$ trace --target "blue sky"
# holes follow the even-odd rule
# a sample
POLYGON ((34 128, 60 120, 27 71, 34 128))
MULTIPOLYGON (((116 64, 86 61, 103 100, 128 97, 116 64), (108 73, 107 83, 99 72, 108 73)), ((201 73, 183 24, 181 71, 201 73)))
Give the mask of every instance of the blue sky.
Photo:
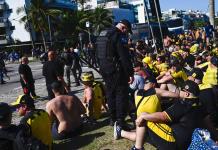
MULTIPOLYGON (((171 8, 175 8, 179 10, 181 9, 188 10, 192 9, 193 10, 197 10, 208 11, 209 9, 209 0, 159 0, 160 2, 161 10, 163 11, 167 10, 171 8)), ((215 1, 215 12, 218 12, 218 2, 217 0, 213 0, 215 1)))

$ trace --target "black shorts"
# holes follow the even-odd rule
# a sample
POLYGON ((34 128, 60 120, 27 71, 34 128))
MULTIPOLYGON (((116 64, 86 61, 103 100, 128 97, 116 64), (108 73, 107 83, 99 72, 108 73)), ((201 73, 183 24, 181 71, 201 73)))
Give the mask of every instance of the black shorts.
POLYGON ((170 142, 166 141, 153 132, 153 131, 148 128, 146 129, 148 129, 147 136, 149 137, 148 139, 148 143, 152 144, 154 146, 159 150, 178 150, 178 148, 176 142, 170 142))
POLYGON ((78 127, 75 129, 73 130, 75 131, 65 132, 58 133, 58 123, 54 122, 52 125, 52 138, 55 140, 61 140, 70 138, 80 135, 82 131, 83 127, 82 125, 78 127))

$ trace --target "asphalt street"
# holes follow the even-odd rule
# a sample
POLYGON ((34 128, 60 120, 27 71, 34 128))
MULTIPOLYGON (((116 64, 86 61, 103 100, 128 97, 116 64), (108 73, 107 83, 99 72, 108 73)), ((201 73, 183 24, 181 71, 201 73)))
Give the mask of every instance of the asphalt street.
MULTIPOLYGON (((4 84, 0 84, 0 101, 10 103, 16 100, 17 97, 23 93, 20 83, 20 78, 18 72, 19 63, 15 63, 11 64, 10 63, 5 65, 8 71, 8 75, 10 76, 10 80, 5 77, 4 80, 8 83, 4 84)), ((35 80, 35 84, 36 94, 40 96, 41 98, 36 100, 41 101, 42 101, 46 100, 47 94, 46 86, 45 83, 45 79, 42 75, 42 67, 43 65, 39 62, 30 62, 29 65, 31 69, 35 80)), ((83 87, 81 83, 81 86, 75 87, 74 79, 72 75, 71 76, 71 89, 72 93, 76 95, 80 98, 82 98, 83 91, 83 87)), ((101 78, 98 73, 87 67, 84 67, 82 68, 83 72, 84 72, 92 70, 94 74, 96 79, 101 79, 101 78)), ((44 108, 44 104, 43 106, 39 106, 43 108, 44 108)))

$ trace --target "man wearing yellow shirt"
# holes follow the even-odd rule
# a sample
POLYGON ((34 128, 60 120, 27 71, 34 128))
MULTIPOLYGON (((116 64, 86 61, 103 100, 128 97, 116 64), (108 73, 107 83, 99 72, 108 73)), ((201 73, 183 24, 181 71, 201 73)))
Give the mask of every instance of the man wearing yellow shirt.
POLYGON ((168 72, 161 76, 161 75, 157 77, 157 83, 160 84, 160 88, 163 89, 167 89, 168 87, 168 90, 174 92, 178 92, 178 87, 182 85, 183 82, 187 80, 187 76, 183 69, 182 68, 180 62, 179 63, 178 59, 173 59, 171 62, 171 68, 168 72))
POLYGON ((209 65, 208 63, 208 67, 205 74, 204 73, 203 81, 201 81, 205 84, 211 84, 213 86, 217 86, 218 84, 218 68, 217 70, 218 64, 218 58, 217 56, 213 56, 211 59, 209 65))
MULTIPOLYGON (((141 128, 146 127, 146 134, 151 140, 152 144, 159 149, 166 150, 170 150, 187 149, 188 145, 190 144, 191 140, 192 133, 197 126, 198 128, 198 124, 201 119, 200 110, 198 103, 198 99, 199 89, 197 84, 192 81, 185 81, 185 85, 182 90, 185 93, 182 100, 178 100, 169 108, 164 111, 160 112, 150 112, 152 113, 145 112, 140 115, 136 120, 137 128, 141 128)), ((144 136, 143 132, 136 132, 135 138, 136 140, 135 144, 131 150, 144 150, 143 146, 144 139, 143 141, 144 136), (141 142, 138 138, 143 135, 141 142)), ((132 134, 135 133, 127 132, 122 130, 118 131, 116 130, 120 137, 124 137, 128 134, 132 134)), ((117 129, 118 127, 114 128, 117 129)))
POLYGON ((204 125, 203 127, 208 129, 209 130, 211 134, 213 139, 216 141, 218 141, 218 132, 213 124, 216 123, 217 115, 217 111, 215 93, 214 94, 213 89, 212 85, 208 84, 203 84, 202 81, 204 75, 200 68, 194 68, 191 73, 191 74, 188 78, 188 79, 193 81, 198 84, 199 88, 200 88, 200 92, 199 99, 202 104, 203 108, 204 120, 204 125))

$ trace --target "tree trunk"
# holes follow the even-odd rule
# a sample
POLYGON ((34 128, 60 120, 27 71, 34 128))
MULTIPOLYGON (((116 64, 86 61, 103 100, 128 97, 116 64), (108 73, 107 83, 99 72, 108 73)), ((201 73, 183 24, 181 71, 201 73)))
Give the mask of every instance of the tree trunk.
POLYGON ((40 29, 41 34, 42 38, 45 51, 47 51, 46 43, 44 33, 42 29, 40 29))
POLYGON ((209 11, 210 21, 211 25, 215 26, 214 25, 215 11, 215 1, 213 0, 209 0, 209 11))

